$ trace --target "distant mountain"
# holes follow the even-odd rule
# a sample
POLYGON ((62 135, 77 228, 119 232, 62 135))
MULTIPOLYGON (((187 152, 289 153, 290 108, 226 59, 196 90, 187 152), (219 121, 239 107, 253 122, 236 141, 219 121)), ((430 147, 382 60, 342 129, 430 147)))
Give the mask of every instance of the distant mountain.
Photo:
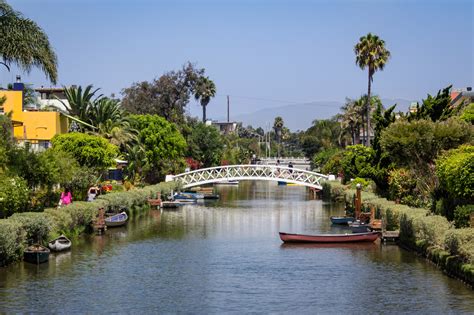
POLYGON ((343 103, 332 101, 326 102, 315 102, 303 104, 288 105, 274 108, 266 108, 250 113, 237 115, 231 118, 235 121, 242 122, 244 126, 251 125, 256 128, 261 127, 265 129, 268 125, 273 126, 274 118, 280 115, 283 119, 286 127, 293 131, 300 130, 305 130, 311 126, 312 122, 316 119, 327 119, 338 113, 343 103))
MULTIPOLYGON (((340 112, 340 108, 343 106, 343 102, 333 101, 318 101, 309 103, 290 105, 272 108, 266 108, 250 113, 236 115, 230 118, 233 121, 242 122, 244 126, 252 125, 254 128, 261 127, 264 129, 268 128, 268 125, 273 126, 274 117, 280 116, 283 118, 286 127, 288 127, 291 131, 304 130, 309 128, 314 120, 326 119, 330 118, 340 112)), ((383 106, 388 107, 396 103, 397 104, 396 111, 401 111, 406 112, 411 102, 411 101, 403 99, 382 99, 383 106)), ((224 118, 220 116, 220 120, 224 120, 224 118)))

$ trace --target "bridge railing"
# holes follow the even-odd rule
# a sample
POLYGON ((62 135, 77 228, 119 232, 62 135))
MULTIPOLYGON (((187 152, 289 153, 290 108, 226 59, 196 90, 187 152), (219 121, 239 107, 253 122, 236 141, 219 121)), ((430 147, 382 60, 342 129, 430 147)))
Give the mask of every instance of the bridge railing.
POLYGON ((232 165, 220 166, 196 170, 172 176, 169 180, 176 180, 181 182, 185 187, 189 187, 193 185, 230 180, 246 179, 263 180, 280 180, 292 183, 298 183, 317 188, 321 187, 320 181, 327 178, 328 176, 321 174, 293 167, 293 168, 283 166, 269 165, 232 165))

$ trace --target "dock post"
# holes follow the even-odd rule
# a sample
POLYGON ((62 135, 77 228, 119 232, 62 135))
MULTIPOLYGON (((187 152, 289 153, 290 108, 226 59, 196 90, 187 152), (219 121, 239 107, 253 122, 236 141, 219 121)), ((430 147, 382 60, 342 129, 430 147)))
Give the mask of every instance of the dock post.
POLYGON ((356 186, 356 197, 355 214, 355 219, 359 219, 361 211, 361 185, 359 182, 356 186))

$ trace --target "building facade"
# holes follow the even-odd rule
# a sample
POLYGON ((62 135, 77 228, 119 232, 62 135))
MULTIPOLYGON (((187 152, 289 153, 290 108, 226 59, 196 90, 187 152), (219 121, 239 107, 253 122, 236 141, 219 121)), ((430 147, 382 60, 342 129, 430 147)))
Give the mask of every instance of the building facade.
POLYGON ((57 134, 67 133, 69 123, 68 118, 58 112, 52 111, 44 111, 33 109, 25 109, 23 100, 24 94, 24 85, 21 83, 15 83, 12 90, 0 90, 0 98, 4 96, 7 97, 1 109, 0 107, 0 114, 6 114, 11 113, 11 117, 13 124, 13 132, 15 140, 21 145, 28 145, 34 150, 41 150, 50 147, 52 138, 57 134))

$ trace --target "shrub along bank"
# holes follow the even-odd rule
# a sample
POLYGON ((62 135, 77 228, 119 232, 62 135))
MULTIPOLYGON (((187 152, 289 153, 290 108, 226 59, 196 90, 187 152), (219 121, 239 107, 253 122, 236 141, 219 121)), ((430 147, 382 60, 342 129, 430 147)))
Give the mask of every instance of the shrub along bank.
POLYGON ((92 202, 75 202, 65 207, 57 208, 49 208, 40 213, 32 212, 17 213, 6 219, 0 219, 0 266, 4 266, 10 263, 21 259, 25 248, 30 244, 37 242, 45 242, 62 234, 72 237, 77 235, 89 229, 100 208, 114 207, 119 208, 124 207, 128 209, 127 212, 132 216, 148 209, 148 205, 147 201, 150 197, 155 198, 158 192, 163 196, 178 188, 176 182, 168 182, 123 192, 113 193, 102 195, 92 202))
MULTIPOLYGON (((474 286, 474 227, 457 229, 445 217, 438 215, 432 215, 428 209, 411 207, 399 204, 380 197, 369 191, 362 191, 362 201, 365 207, 374 207, 384 220, 387 230, 400 230, 400 246, 413 250, 434 262, 440 268, 448 274, 466 281, 469 285, 474 286)), ((336 182, 326 182, 323 186, 323 196, 328 196, 334 200, 344 200, 351 203, 356 192, 356 190, 336 182)))

